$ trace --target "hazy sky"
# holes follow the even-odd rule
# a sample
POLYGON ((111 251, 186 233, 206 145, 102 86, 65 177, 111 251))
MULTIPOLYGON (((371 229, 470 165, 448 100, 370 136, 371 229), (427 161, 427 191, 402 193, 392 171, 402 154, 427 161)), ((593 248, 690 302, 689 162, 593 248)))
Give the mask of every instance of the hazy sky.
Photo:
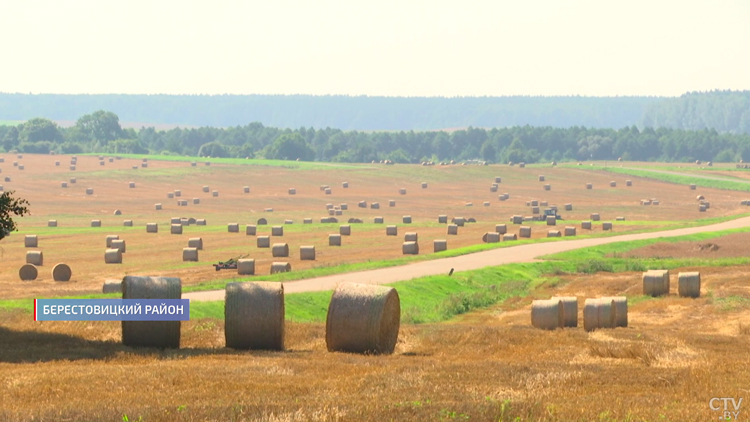
POLYGON ((322 94, 425 96, 581 95, 594 96, 640 95, 676 96, 688 91, 723 89, 750 89, 750 0, 635 0, 621 1, 525 0, 449 1, 367 0, 273 0, 267 1, 111 0, 3 0, 0 4, 0 91, 25 93, 322 94))

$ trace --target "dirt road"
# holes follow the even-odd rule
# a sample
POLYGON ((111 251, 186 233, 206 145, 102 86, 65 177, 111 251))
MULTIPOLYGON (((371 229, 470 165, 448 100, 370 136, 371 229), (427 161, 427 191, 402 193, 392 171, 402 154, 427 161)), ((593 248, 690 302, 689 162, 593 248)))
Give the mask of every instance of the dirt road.
MULTIPOLYGON (((464 271, 510 263, 529 262, 540 256, 582 248, 617 242, 679 236, 705 232, 710 232, 750 226, 750 217, 742 218, 712 225, 647 233, 598 238, 523 245, 486 251, 448 258, 420 262, 401 266, 321 277, 284 283, 285 293, 292 293, 333 290, 338 283, 352 281, 363 283, 386 284, 430 275, 447 274, 452 268, 456 271, 464 271)), ((183 298, 198 301, 215 301, 224 300, 225 294, 223 290, 184 293, 183 298)))

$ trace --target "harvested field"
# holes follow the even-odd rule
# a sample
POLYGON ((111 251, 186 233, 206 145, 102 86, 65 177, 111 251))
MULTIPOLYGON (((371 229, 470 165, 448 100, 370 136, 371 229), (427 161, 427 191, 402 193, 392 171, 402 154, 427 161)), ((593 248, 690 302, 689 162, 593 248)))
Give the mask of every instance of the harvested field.
POLYGON ((736 233, 704 241, 682 242, 660 242, 619 254, 619 256, 629 258, 694 258, 705 259, 746 257, 750 256, 750 233, 736 233))

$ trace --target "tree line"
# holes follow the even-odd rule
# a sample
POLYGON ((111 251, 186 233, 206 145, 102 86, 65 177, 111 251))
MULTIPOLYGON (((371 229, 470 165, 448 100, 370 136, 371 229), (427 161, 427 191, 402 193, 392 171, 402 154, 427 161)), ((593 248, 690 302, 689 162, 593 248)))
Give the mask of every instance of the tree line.
POLYGON ((718 91, 689 93, 676 98, 662 100, 649 105, 643 119, 643 125, 650 127, 668 127, 689 130, 715 129, 721 132, 750 134, 750 91, 722 91, 718 91))
POLYGON ((259 123, 223 128, 210 127, 186 128, 158 131, 152 127, 143 127, 139 130, 123 129, 116 114, 101 110, 80 117, 72 127, 63 128, 47 118, 34 118, 16 126, 0 126, 0 147, 7 151, 15 150, 28 153, 47 153, 54 151, 65 153, 123 153, 276 159, 289 160, 347 162, 366 162, 388 160, 399 163, 416 163, 424 161, 472 160, 476 159, 491 162, 525 162, 601 160, 626 160, 687 162, 697 160, 711 160, 719 162, 750 160, 750 134, 720 133, 714 129, 692 130, 628 126, 617 129, 604 129, 576 126, 567 128, 522 126, 487 129, 479 128, 451 131, 380 131, 376 132, 348 131, 330 128, 318 129, 308 128, 284 129, 265 126, 259 123))

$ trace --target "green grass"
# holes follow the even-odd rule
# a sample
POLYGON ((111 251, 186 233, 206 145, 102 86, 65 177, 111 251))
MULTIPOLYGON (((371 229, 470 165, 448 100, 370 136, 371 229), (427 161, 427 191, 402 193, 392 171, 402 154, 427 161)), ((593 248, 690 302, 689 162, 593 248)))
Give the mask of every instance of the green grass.
POLYGON ((198 162, 198 168, 205 168, 204 163, 208 161, 214 164, 226 164, 243 165, 262 166, 281 167, 290 169, 305 170, 338 169, 358 169, 367 168, 368 165, 358 164, 349 164, 296 161, 256 159, 226 158, 214 158, 168 155, 115 154, 87 153, 82 155, 96 156, 105 155, 114 155, 126 158, 138 159, 147 158, 154 161, 159 161, 198 162))
POLYGON ((609 172, 628 175, 658 180, 671 183, 684 185, 695 184, 701 187, 740 191, 750 191, 750 182, 734 181, 729 179, 721 180, 706 179, 699 177, 695 177, 688 175, 677 175, 660 173, 655 171, 614 167, 610 167, 594 166, 587 169, 604 170, 609 172))

